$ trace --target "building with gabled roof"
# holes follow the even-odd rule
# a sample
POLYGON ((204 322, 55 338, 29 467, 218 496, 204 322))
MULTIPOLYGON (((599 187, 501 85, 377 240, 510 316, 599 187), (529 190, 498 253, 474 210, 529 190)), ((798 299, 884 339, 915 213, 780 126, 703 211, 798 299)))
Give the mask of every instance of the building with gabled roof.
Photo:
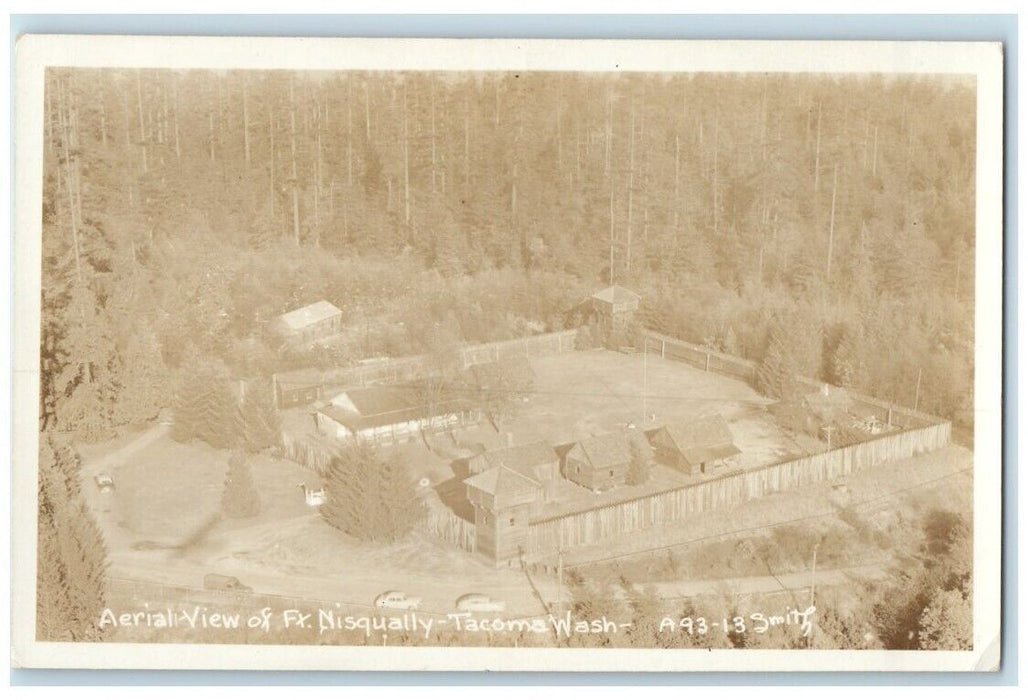
POLYGON ((605 434, 591 436, 577 442, 566 454, 564 468, 564 478, 594 491, 604 491, 624 484, 632 459, 629 434, 624 430, 605 434))
POLYGON ((495 467, 466 478, 463 483, 469 488, 469 500, 479 503, 494 511, 519 505, 536 503, 541 485, 538 481, 515 470, 504 467, 495 467), (472 499, 472 492, 477 496, 472 499))
POLYGON ((596 292, 579 304, 569 313, 573 318, 577 318, 582 324, 593 325, 601 337, 597 339, 609 347, 619 347, 631 342, 629 335, 634 317, 641 303, 641 296, 628 288, 615 284, 596 292))
POLYGON ((362 439, 377 443, 404 442, 422 432, 439 432, 466 425, 477 420, 478 412, 461 400, 428 402, 411 386, 375 386, 349 388, 334 396, 328 404, 317 409, 315 418, 319 431, 331 437, 342 440, 362 439))
POLYGON ((271 324, 270 330, 285 343, 295 347, 304 347, 342 332, 342 311, 328 301, 321 300, 300 308, 292 310, 275 318, 271 324))
POLYGON ((591 295, 595 308, 599 311, 612 312, 635 311, 638 307, 642 297, 635 292, 618 284, 614 284, 591 295))
POLYGON ((509 446, 487 451, 468 459, 468 470, 474 475, 500 466, 514 471, 532 479, 541 485, 543 500, 550 500, 554 495, 560 473, 560 458, 549 443, 544 441, 509 446))
POLYGON ((541 497, 543 487, 536 479, 517 470, 502 465, 491 467, 464 480, 469 502, 473 505, 475 514, 475 552, 497 566, 503 565, 514 566, 519 563, 523 551, 527 546, 529 520, 541 497))
POLYGON ((652 433, 651 442, 656 452, 657 459, 667 465, 691 475, 704 473, 726 459, 740 453, 734 442, 734 438, 724 418, 719 414, 712 414, 690 421, 663 426, 652 433))

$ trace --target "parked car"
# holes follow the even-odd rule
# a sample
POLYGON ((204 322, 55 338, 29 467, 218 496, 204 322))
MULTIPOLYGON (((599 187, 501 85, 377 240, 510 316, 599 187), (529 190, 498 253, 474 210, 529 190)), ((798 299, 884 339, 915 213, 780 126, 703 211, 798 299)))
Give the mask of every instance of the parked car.
POLYGON ((401 591, 388 591, 377 596, 374 602, 375 607, 380 608, 386 608, 406 610, 417 610, 421 603, 421 599, 417 597, 410 597, 401 591))
POLYGON ((467 593, 456 600, 456 608, 463 612, 502 612, 506 609, 503 601, 494 600, 483 594, 471 593, 467 593))
POLYGON ((94 480, 98 490, 102 493, 108 492, 114 490, 114 480, 108 473, 100 473, 95 476, 94 480))
POLYGON ((205 590, 252 592, 252 588, 241 583, 237 577, 211 573, 205 575, 203 581, 205 590))

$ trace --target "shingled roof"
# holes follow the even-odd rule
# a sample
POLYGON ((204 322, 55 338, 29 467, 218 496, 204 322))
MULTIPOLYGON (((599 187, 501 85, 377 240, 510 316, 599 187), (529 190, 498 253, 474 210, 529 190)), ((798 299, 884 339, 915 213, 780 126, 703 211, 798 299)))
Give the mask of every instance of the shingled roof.
POLYGON ((353 432, 361 430, 428 418, 466 409, 465 403, 459 400, 437 402, 430 406, 420 398, 412 387, 400 386, 369 386, 349 389, 336 396, 331 403, 318 411, 346 427, 353 432), (356 413, 341 407, 334 402, 344 394, 349 401, 357 409, 356 413))
POLYGON ((624 287, 615 284, 593 294, 591 298, 610 304, 620 304, 633 302, 641 299, 640 295, 624 287))
POLYGON ((487 469, 498 467, 504 467, 534 479, 537 467, 557 461, 558 457, 552 446, 543 440, 538 442, 491 450, 471 458, 470 463, 485 464, 485 469, 479 470, 483 472, 487 469))
POLYGON ((339 394, 336 398, 344 394, 362 416, 367 416, 399 411, 417 406, 422 403, 414 391, 408 387, 371 385, 373 386, 351 388, 339 394))
POLYGON ((685 459, 691 464, 695 465, 740 454, 740 450, 734 444, 734 439, 727 424, 720 414, 701 417, 693 421, 664 426, 665 432, 685 459))
POLYGON ((476 489, 492 496, 495 509, 530 502, 534 499, 541 486, 537 480, 515 470, 500 466, 489 469, 465 479, 463 483, 470 488, 476 489))
POLYGON ((591 436, 579 441, 576 446, 572 448, 572 452, 580 451, 588 463, 595 469, 604 469, 632 461, 628 435, 622 432, 614 432, 605 434, 591 436))

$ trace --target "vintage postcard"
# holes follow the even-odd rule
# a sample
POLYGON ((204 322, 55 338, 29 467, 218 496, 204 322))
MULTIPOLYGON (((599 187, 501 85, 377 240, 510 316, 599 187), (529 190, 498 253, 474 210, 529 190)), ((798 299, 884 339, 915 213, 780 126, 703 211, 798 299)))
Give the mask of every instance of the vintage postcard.
POLYGON ((1002 199, 1002 46, 970 43, 380 40, 26 36, 17 43, 16 146, 13 664, 24 667, 405 670, 995 670, 999 664, 1000 598, 1002 199))

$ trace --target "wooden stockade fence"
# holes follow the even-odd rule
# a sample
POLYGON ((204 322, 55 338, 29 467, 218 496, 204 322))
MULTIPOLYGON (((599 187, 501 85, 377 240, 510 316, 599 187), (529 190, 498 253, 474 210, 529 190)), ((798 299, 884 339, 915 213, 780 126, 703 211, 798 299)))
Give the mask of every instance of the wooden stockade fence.
POLYGON ((283 456, 309 470, 323 476, 327 473, 331 460, 335 454, 332 444, 315 436, 296 437, 284 430, 281 435, 283 456))
POLYGON ((524 357, 539 357, 562 354, 574 350, 577 330, 567 330, 509 340, 467 346, 461 349, 461 361, 465 369, 471 366, 524 357))
POLYGON ((646 351, 651 352, 659 351, 662 358, 671 359, 685 362, 701 369, 753 382, 756 376, 757 364, 752 361, 719 352, 675 338, 646 330, 642 335, 646 351))
POLYGON ((476 528, 474 524, 463 519, 446 507, 433 507, 424 522, 424 531, 450 544, 472 553, 476 552, 476 528))
MULTIPOLYGON (((308 403, 325 398, 332 392, 354 386, 409 382, 432 375, 438 371, 438 358, 431 355, 418 355, 364 363, 350 367, 341 367, 322 370, 308 369, 277 373, 272 376, 274 393, 280 408, 308 403)), ((459 361, 463 369, 487 363, 523 357, 538 357, 565 353, 574 350, 577 330, 573 329, 495 342, 463 346, 459 351, 459 361)))
MULTIPOLYGON (((529 526, 525 557, 528 562, 544 560, 564 549, 591 545, 648 529, 682 521, 696 515, 732 506, 776 492, 839 478, 859 470, 945 447, 951 440, 951 423, 940 418, 875 398, 847 391, 860 415, 872 414, 896 430, 861 442, 744 471, 736 471, 699 483, 600 507, 532 522, 529 526)), ((756 375, 757 363, 646 330, 642 335, 645 350, 710 371, 753 383, 756 375)), ((464 367, 511 358, 561 353, 574 349, 575 330, 463 348, 461 358, 464 367)), ((433 508, 425 519, 423 531, 468 552, 475 552, 476 526, 446 508, 433 508)), ((319 441, 282 436, 285 456, 323 475, 332 456, 331 449, 319 441)), ((391 378, 426 371, 427 364, 417 365, 424 358, 401 358, 385 370, 385 363, 359 368, 358 382, 375 381, 370 377, 391 378)), ((812 392, 823 386, 819 382, 798 376, 796 380, 812 392)))
MULTIPOLYGON (((532 522, 529 527, 526 560, 535 561, 551 557, 562 549, 591 545, 650 528, 679 522, 695 515, 735 505, 776 492, 834 479, 892 460, 903 459, 949 445, 952 424, 937 417, 875 398, 847 391, 857 414, 872 415, 897 430, 853 444, 744 471, 737 471, 700 483, 579 512, 532 522)), ((701 369, 751 382, 756 379, 757 363, 650 331, 643 331, 642 336, 645 352, 659 352, 662 358, 682 361, 701 369)), ((797 376, 796 381, 812 392, 821 389, 822 383, 797 376)))
MULTIPOLYGON (((698 368, 743 380, 751 384, 756 380, 757 366, 756 362, 723 353, 673 337, 647 330, 641 334, 646 352, 659 352, 662 358, 685 362, 698 368)), ((940 418, 913 409, 847 389, 846 394, 853 401, 855 413, 865 416, 873 415, 884 424, 903 429, 923 427, 939 423, 940 418)), ((820 382, 797 375, 793 380, 811 392, 817 391, 824 385, 820 382)))
POLYGON ((944 447, 950 442, 950 423, 943 421, 924 427, 885 435, 860 443, 746 471, 733 473, 701 483, 642 497, 603 507, 530 523, 526 558, 536 561, 556 554, 558 550, 594 544, 653 527, 679 522, 695 515, 735 505, 776 492, 833 479, 892 460, 902 459, 944 447))

